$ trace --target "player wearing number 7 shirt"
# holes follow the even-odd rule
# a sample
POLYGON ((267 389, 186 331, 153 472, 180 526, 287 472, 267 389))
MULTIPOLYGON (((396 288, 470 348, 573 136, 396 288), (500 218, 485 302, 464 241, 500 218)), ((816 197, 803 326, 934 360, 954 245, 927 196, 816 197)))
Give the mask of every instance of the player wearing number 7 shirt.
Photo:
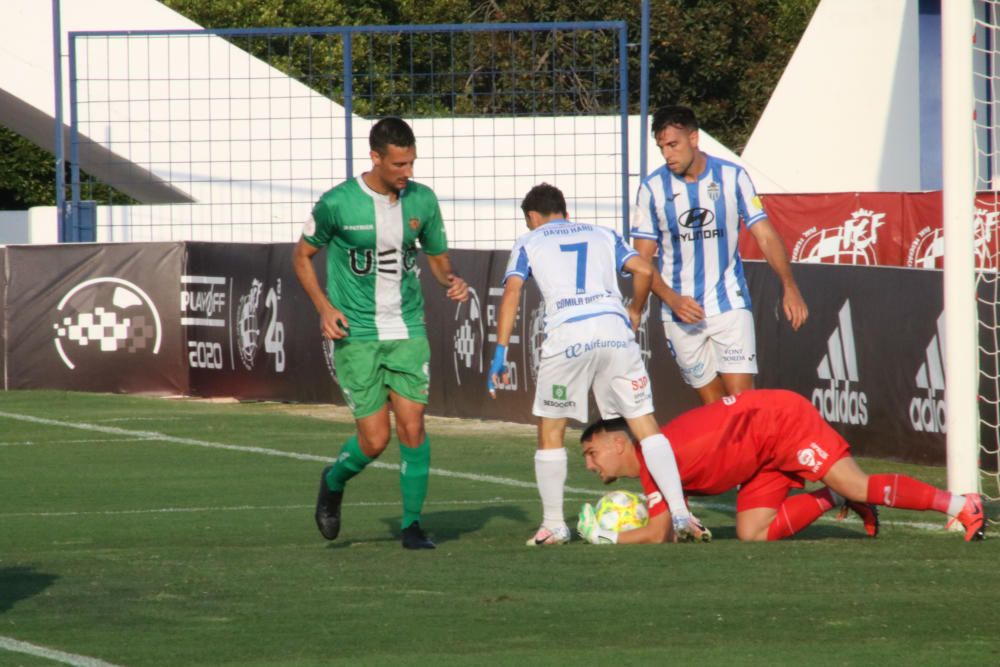
POLYGON ((520 204, 530 231, 515 242, 506 270, 497 326, 497 344, 486 387, 495 399, 495 387, 507 377, 506 350, 517 314, 523 283, 533 276, 545 302, 545 331, 532 414, 539 417, 535 472, 544 513, 541 526, 526 544, 534 546, 568 543, 571 535, 563 513, 564 486, 567 475, 567 457, 564 441, 567 419, 587 420, 588 394, 591 389, 603 418, 624 417, 640 443, 649 470, 664 493, 671 512, 674 531, 688 538, 703 539, 703 529, 687 510, 674 456, 654 417, 651 386, 634 333, 649 294, 655 270, 613 230, 594 225, 569 222, 563 192, 545 182, 532 188, 520 204), (626 311, 616 282, 619 271, 633 274, 633 301, 626 311))

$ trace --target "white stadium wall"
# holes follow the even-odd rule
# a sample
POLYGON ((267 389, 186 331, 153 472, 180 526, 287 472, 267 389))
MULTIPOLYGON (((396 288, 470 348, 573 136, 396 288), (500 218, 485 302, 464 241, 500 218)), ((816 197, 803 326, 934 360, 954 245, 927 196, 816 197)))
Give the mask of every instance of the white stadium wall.
POLYGON ((773 94, 742 155, 748 163, 771 179, 775 188, 765 192, 803 193, 867 191, 913 191, 921 189, 920 92, 918 21, 919 0, 822 0, 773 94))
MULTIPOLYGON (((119 189, 150 205, 98 207, 98 241, 186 240, 281 242, 295 240, 315 198, 344 177, 344 108, 220 38, 207 35, 180 39, 78 40, 77 63, 79 72, 101 72, 104 79, 80 85, 81 168, 100 177, 111 157, 118 174, 139 185, 119 189), (226 121, 211 122, 214 104, 224 106, 226 121), (137 71, 145 81, 125 81, 137 71), (117 101, 87 105, 87 99, 117 101)), ((416 177, 437 190, 451 235, 464 247, 492 248, 520 235, 523 225, 518 204, 525 191, 541 179, 555 183, 566 192, 573 217, 621 229, 620 133, 618 117, 575 117, 415 120, 419 158, 416 177), (576 147, 589 152, 587 157, 564 157, 576 147)), ((34 128, 25 135, 51 151, 54 143, 54 96, 52 90, 51 7, 44 3, 15 0, 16 20, 0 25, 0 53, 11 66, 0 69, 0 121, 16 130, 34 128)), ((128 2, 62 0, 62 31, 132 29, 190 29, 198 26, 153 0, 128 2)), ((353 117, 354 174, 368 168, 367 119, 353 117)), ((638 116, 629 118, 629 200, 638 184, 640 127, 638 116)), ((703 133, 703 143, 708 151, 738 162, 740 158, 703 133)), ((0 231, 0 242, 23 238, 26 230, 0 231)), ((654 146, 650 146, 647 172, 663 163, 654 146)), ((752 172, 764 192, 771 187, 766 177, 752 172)), ((69 119, 69 93, 66 89, 64 118, 69 119)))

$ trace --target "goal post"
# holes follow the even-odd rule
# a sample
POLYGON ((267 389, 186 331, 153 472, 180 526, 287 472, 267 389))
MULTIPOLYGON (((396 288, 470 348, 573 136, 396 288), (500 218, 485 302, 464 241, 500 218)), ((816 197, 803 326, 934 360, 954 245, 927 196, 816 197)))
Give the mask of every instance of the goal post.
POLYGON ((973 43, 975 24, 973 0, 942 2, 942 135, 944 270, 945 333, 947 453, 947 477, 949 490, 956 493, 976 492, 979 487, 978 328, 969 324, 978 321, 974 256, 974 203, 976 187, 974 154, 975 114, 973 43))

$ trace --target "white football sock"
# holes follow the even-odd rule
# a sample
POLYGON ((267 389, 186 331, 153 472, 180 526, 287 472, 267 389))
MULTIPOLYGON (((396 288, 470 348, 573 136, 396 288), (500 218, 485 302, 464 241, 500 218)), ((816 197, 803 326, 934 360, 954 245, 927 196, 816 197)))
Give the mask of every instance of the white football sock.
POLYGON ((674 454, 667 438, 661 432, 643 439, 640 444, 644 460, 651 475, 664 496, 672 515, 679 516, 686 516, 690 514, 686 504, 674 454))
POLYGON ((543 507, 543 526, 552 529, 565 526, 564 509, 564 487, 567 477, 568 464, 566 448, 557 449, 542 449, 536 450, 534 461, 537 484, 543 507))

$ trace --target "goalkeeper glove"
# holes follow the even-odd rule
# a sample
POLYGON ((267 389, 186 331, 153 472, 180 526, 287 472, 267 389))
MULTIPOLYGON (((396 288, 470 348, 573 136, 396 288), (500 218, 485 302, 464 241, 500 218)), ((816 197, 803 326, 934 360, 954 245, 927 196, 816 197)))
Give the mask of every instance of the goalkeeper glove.
POLYGON ((496 397, 496 387, 494 381, 494 376, 499 380, 508 373, 506 354, 507 350, 505 345, 497 344, 492 362, 488 373, 487 388, 492 397, 496 397))
POLYGON ((577 529, 580 536, 585 540, 593 544, 615 544, 618 540, 618 532, 600 528, 594 508, 591 504, 587 503, 582 507, 578 517, 578 522, 577 529))
POLYGON ((673 528, 679 542, 710 542, 712 538, 711 532, 692 514, 678 515, 673 513, 672 518, 673 528))

